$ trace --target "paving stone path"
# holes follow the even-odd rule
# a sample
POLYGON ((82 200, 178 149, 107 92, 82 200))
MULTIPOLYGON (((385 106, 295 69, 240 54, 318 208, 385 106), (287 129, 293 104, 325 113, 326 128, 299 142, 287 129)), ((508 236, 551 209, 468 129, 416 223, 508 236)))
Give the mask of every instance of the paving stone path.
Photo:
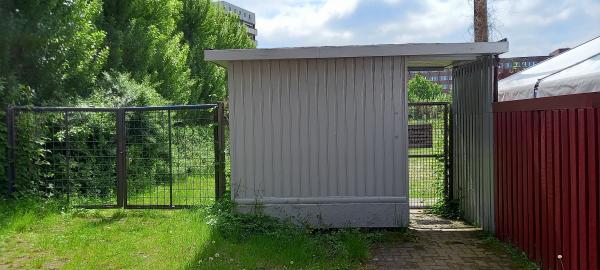
POLYGON ((494 269, 520 269, 519 265, 515 263, 509 253, 501 249, 490 247, 486 242, 485 235, 480 229, 467 225, 462 222, 446 220, 433 215, 427 214, 422 210, 411 210, 411 220, 408 240, 389 243, 384 243, 373 248, 372 253, 372 258, 367 265, 367 269, 494 269))

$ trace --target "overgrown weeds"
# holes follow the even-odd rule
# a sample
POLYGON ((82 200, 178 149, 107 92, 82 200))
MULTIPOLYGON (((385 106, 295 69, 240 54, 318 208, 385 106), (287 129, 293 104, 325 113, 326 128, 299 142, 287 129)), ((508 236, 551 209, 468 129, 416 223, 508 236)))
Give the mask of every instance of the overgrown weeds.
POLYGON ((452 200, 444 199, 436 202, 428 211, 428 212, 439 216, 448 219, 458 220, 462 217, 462 213, 460 209, 459 200, 452 200))
POLYGON ((56 200, 43 200, 32 197, 22 197, 18 201, 8 200, 0 200, 0 236, 10 232, 24 232, 32 229, 35 224, 48 215, 66 210, 67 206, 64 201, 56 200))
POLYGON ((316 229, 289 221, 282 221, 260 213, 240 214, 233 211, 234 205, 226 201, 216 205, 211 209, 207 223, 213 227, 211 241, 207 248, 197 255, 194 263, 190 264, 189 269, 239 269, 243 268, 252 269, 353 269, 359 266, 369 258, 369 248, 372 243, 382 241, 385 237, 386 232, 352 229, 330 230, 316 229))
POLYGON ((104 269, 108 268, 131 269, 357 269, 369 258, 369 247, 374 243, 384 242, 388 239, 404 239, 404 231, 361 230, 357 229, 317 229, 285 220, 281 221, 260 213, 240 214, 233 211, 235 207, 231 201, 226 200, 211 206, 182 210, 94 210, 71 208, 61 201, 23 198, 13 202, 3 202, 0 206, 0 249, 4 251, 0 257, 0 265, 6 265, 10 268, 28 269, 50 267, 65 269, 104 269))
POLYGON ((508 253, 511 257, 513 264, 514 269, 540 269, 540 267, 530 260, 528 258, 526 254, 511 245, 507 243, 502 242, 492 235, 484 234, 481 235, 482 241, 482 247, 489 250, 499 254, 508 253))

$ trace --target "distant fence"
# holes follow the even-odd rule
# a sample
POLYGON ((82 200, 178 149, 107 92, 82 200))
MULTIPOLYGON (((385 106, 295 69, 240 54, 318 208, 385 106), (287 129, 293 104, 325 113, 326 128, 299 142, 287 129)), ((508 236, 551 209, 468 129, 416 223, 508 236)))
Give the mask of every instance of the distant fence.
POLYGON ((408 110, 409 174, 409 207, 414 208, 426 208, 434 206, 437 202, 442 200, 449 195, 450 186, 449 185, 449 171, 451 164, 449 147, 450 137, 450 128, 449 124, 450 104, 446 102, 422 102, 420 103, 408 103, 408 110))
POLYGON ((514 244, 545 269, 599 269, 599 238, 598 229, 599 223, 600 169, 600 93, 584 94, 497 103, 494 106, 495 138, 496 189, 495 206, 496 234, 500 239, 514 244))

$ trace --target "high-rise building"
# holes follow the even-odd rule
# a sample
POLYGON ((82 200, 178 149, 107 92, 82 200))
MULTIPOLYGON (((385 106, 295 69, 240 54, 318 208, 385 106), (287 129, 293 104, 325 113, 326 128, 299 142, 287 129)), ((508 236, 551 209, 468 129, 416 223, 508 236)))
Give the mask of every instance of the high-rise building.
POLYGON ((256 39, 257 33, 256 24, 255 13, 249 11, 225 1, 219 1, 218 3, 228 12, 236 14, 239 16, 240 20, 247 28, 248 34, 251 39, 256 43, 256 39))

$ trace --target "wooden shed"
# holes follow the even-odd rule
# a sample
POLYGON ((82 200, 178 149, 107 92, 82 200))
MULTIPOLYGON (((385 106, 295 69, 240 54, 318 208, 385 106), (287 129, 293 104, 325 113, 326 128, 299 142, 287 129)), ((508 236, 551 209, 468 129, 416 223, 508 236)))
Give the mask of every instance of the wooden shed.
POLYGON ((330 47, 221 50, 205 50, 205 59, 228 67, 230 141, 231 145, 231 197, 238 205, 238 210, 245 212, 259 210, 278 217, 288 218, 322 227, 407 227, 409 219, 408 194, 407 69, 417 67, 444 68, 475 60, 479 57, 492 55, 508 51, 508 42, 488 43, 408 44, 330 47))

